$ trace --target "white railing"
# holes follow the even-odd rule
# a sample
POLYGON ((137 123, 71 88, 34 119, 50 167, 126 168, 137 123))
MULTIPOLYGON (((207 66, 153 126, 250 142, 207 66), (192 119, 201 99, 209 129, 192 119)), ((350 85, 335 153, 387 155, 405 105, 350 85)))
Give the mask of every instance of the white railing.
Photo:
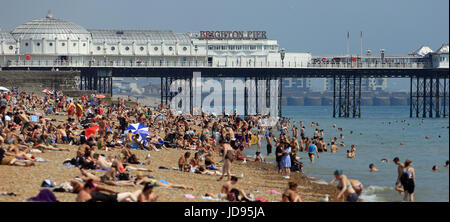
POLYGON ((266 62, 236 63, 232 62, 224 63, 217 62, 209 63, 205 61, 126 61, 81 61, 41 60, 11 60, 7 62, 7 67, 46 67, 50 68, 65 67, 81 68, 92 67, 103 67, 134 68, 154 68, 163 67, 176 68, 203 67, 226 68, 311 68, 334 69, 376 69, 380 68, 389 69, 422 69, 430 67, 432 66, 430 64, 422 63, 404 63, 400 64, 396 63, 320 63, 308 63, 286 62, 282 63, 278 62, 266 62))

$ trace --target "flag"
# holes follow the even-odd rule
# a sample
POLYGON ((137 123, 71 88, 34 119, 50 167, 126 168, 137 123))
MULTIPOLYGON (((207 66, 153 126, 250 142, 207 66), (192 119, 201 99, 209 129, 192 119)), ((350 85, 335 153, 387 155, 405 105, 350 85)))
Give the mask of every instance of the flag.
POLYGON ((86 138, 90 139, 89 138, 93 135, 96 134, 99 130, 99 126, 97 125, 98 126, 93 126, 85 130, 85 134, 86 138))

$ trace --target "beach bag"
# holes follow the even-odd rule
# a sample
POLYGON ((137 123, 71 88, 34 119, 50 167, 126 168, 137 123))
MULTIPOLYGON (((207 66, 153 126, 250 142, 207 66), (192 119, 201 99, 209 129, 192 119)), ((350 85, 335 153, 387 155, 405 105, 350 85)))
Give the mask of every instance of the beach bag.
POLYGON ((118 176, 119 180, 130 180, 129 175, 130 174, 124 173, 120 173, 118 176))

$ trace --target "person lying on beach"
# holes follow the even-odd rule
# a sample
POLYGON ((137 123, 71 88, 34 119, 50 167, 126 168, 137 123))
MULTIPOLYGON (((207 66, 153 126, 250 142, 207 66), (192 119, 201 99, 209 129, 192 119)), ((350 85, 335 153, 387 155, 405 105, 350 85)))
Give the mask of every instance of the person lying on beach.
POLYGON ((93 181, 94 180, 90 179, 86 181, 82 189, 80 189, 78 193, 76 198, 76 202, 86 202, 91 201, 92 198, 91 194, 95 189, 95 185, 94 187, 93 181))
POLYGON ((134 181, 128 180, 122 180, 116 181, 116 169, 113 167, 110 171, 106 172, 104 176, 99 177, 87 171, 86 169, 80 168, 80 171, 82 175, 80 178, 84 181, 92 180, 94 182, 99 182, 103 183, 107 185, 116 186, 135 186, 135 185, 134 181))
MULTIPOLYGON (((149 198, 148 193, 150 187, 146 185, 143 190, 138 190, 134 192, 117 192, 104 187, 100 186, 94 182, 92 182, 93 187, 94 185, 94 190, 90 193, 91 197, 90 201, 95 202, 99 202, 97 201, 104 202, 138 202, 140 197, 142 193, 145 193, 145 197, 149 198), (109 194, 102 193, 103 191, 109 193, 109 194)), ((74 193, 79 193, 84 187, 86 185, 76 180, 71 180, 70 184, 73 188, 71 192, 74 193)), ((156 200, 156 198, 152 195, 150 199, 152 200, 156 200)))
MULTIPOLYGON (((26 146, 22 144, 18 144, 22 142, 23 142, 20 138, 17 140, 13 140, 15 141, 11 144, 10 144, 8 149, 6 149, 6 153, 7 152, 10 154, 14 154, 15 158, 19 159, 20 160, 28 160, 33 162, 35 161, 30 153, 30 149, 26 146)), ((0 143, 1 144, 2 144, 1 140, 0 143)))
POLYGON ((148 183, 154 186, 155 187, 170 188, 179 189, 190 190, 194 190, 194 188, 193 187, 181 184, 176 184, 170 183, 166 181, 163 182, 160 180, 153 179, 145 176, 139 175, 138 175, 135 180, 134 183, 137 184, 143 184, 148 183))
POLYGON ((38 149, 42 151, 43 152, 45 152, 45 150, 58 151, 70 151, 70 149, 68 148, 60 148, 52 146, 47 144, 46 139, 47 141, 47 137, 45 135, 41 135, 36 141, 35 139, 35 143, 32 148, 34 149, 38 149))
POLYGON ((282 198, 281 202, 302 202, 300 195, 298 193, 298 189, 297 191, 298 184, 294 182, 288 182, 288 184, 289 188, 285 190, 286 191, 282 194, 282 198))
MULTIPOLYGON (((29 160, 20 160, 16 158, 14 153, 11 153, 7 152, 2 148, 0 148, 0 165, 20 166, 28 167, 34 165, 34 162, 29 160)), ((1 140, 0 143, 2 143, 1 140)))

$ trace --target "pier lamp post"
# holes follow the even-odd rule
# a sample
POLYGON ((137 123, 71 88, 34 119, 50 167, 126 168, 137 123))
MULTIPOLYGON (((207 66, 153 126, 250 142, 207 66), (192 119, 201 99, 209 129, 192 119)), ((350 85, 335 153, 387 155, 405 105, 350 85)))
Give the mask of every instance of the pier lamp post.
POLYGON ((385 50, 386 49, 382 49, 380 50, 381 54, 381 63, 384 64, 385 50))
POLYGON ((280 54, 282 62, 282 67, 284 67, 284 63, 285 53, 285 49, 281 49, 280 52, 280 54))

